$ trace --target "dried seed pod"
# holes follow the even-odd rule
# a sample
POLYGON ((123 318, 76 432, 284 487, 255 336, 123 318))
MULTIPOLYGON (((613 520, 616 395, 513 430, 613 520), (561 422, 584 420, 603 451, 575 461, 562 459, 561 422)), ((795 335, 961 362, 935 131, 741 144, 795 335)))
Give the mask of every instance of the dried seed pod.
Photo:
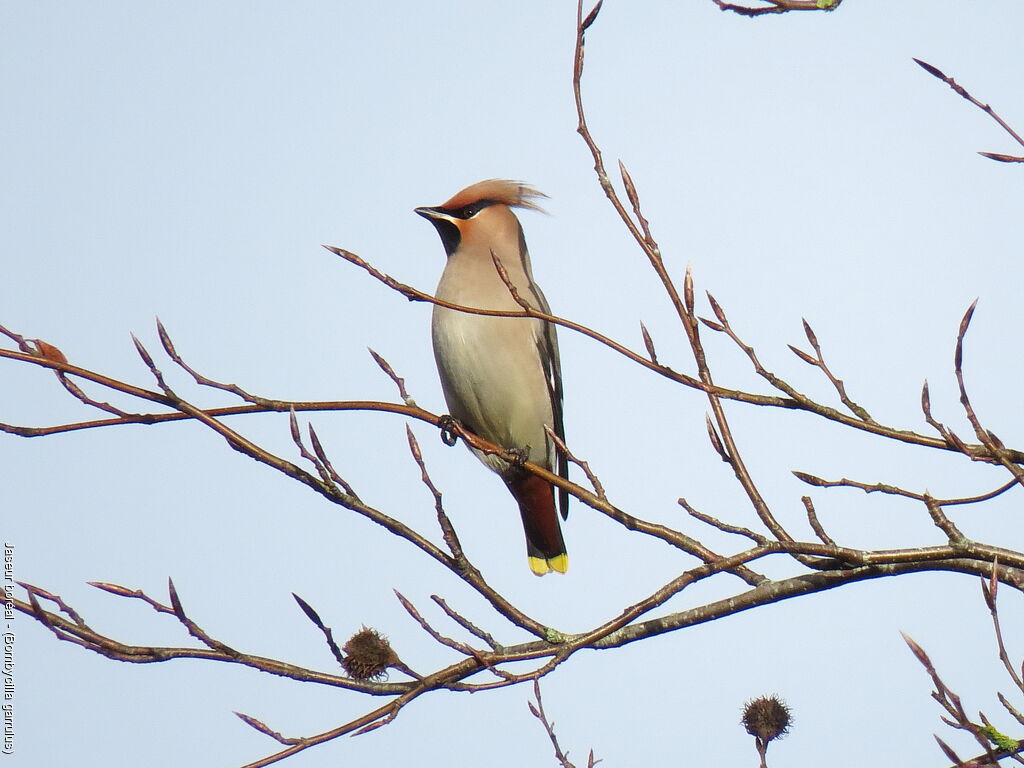
POLYGON ((742 723, 749 734, 754 736, 765 744, 786 735, 792 723, 791 712, 788 706, 776 695, 758 697, 749 701, 744 705, 742 723))
POLYGON ((386 637, 375 630, 364 626, 361 630, 355 633, 345 644, 342 649, 345 654, 342 665, 349 676, 358 681, 381 680, 387 675, 387 669, 399 660, 386 637))

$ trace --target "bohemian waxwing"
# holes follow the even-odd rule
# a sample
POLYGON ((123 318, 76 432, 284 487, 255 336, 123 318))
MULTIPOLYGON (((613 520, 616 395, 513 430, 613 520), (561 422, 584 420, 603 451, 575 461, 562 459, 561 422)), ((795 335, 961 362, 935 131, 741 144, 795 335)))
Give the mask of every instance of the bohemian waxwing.
MULTIPOLYGON (((470 431, 545 468, 567 478, 567 463, 545 431, 545 424, 563 439, 562 386, 555 326, 540 320, 475 315, 434 305, 432 323, 433 348, 448 411, 470 431)), ((414 211, 431 221, 439 234, 447 254, 447 262, 436 291, 436 299, 478 309, 522 311, 495 267, 491 253, 498 257, 520 297, 537 310, 550 314, 548 303, 534 281, 523 231, 512 207, 541 210, 534 200, 543 194, 518 182, 489 179, 465 188, 439 207, 420 207, 414 211)), ((527 544, 528 560, 532 573, 567 572, 568 559, 556 512, 554 487, 529 472, 497 457, 474 451, 482 462, 500 475, 519 504, 527 544)), ((560 489, 559 506, 563 517, 567 516, 568 494, 560 489)))

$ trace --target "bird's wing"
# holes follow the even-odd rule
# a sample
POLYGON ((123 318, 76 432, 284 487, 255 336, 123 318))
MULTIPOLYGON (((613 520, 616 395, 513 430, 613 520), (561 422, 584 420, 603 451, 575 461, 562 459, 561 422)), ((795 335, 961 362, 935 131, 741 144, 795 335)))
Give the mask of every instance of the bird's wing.
MULTIPOLYGON (((552 427, 556 435, 564 442, 565 436, 563 413, 563 387, 557 338, 555 326, 548 322, 541 322, 542 331, 537 337, 537 344, 548 390, 554 422, 552 427)), ((551 315, 550 307, 540 287, 531 279, 531 288, 538 309, 546 314, 551 315)), ((553 447, 554 461, 559 476, 568 480, 568 461, 565 454, 553 447)), ((568 511, 569 493, 563 488, 558 488, 559 508, 563 519, 567 519, 568 511)))

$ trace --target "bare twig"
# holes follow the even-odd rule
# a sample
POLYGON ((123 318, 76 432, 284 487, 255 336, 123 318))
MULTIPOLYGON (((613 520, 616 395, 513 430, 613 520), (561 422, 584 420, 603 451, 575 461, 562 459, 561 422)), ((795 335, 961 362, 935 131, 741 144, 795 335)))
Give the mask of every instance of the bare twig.
POLYGON ((812 499, 808 496, 802 496, 800 501, 804 504, 809 523, 816 536, 826 545, 835 545, 835 542, 826 532, 818 519, 812 499))
POLYGON ((890 484, 880 483, 865 483, 845 478, 837 480, 826 480, 811 474, 799 471, 793 471, 793 475, 805 483, 818 487, 846 487, 859 489, 867 493, 880 493, 899 496, 923 502, 929 499, 942 506, 966 505, 983 502, 996 497, 1017 486, 1017 479, 1012 479, 992 491, 973 496, 944 499, 936 499, 927 493, 920 493, 907 490, 890 484))
POLYGON ((401 605, 420 626, 426 632, 436 641, 469 657, 482 661, 483 657, 481 652, 466 644, 457 641, 442 634, 437 630, 425 619, 412 602, 398 591, 393 590, 401 605))
POLYGON ((660 249, 640 211, 639 195, 632 179, 625 170, 625 166, 620 166, 627 195, 632 204, 635 220, 625 208, 609 178, 604 165, 603 156, 589 129, 583 104, 581 86, 584 63, 585 33, 596 17, 597 8, 584 18, 582 0, 579 0, 577 8, 577 35, 574 61, 573 88, 578 120, 577 131, 591 152, 598 181, 618 216, 646 256, 649 263, 656 273, 686 333, 699 373, 699 378, 707 395, 717 431, 712 430, 712 440, 717 440, 720 446, 719 453, 731 466, 737 479, 764 525, 780 540, 792 539, 773 514, 754 483, 736 444, 720 398, 715 391, 713 379, 699 335, 699 326, 692 310, 693 283, 690 268, 686 271, 684 285, 685 301, 666 268, 660 249))
POLYGON ((545 425, 544 427, 547 434, 553 441, 558 451, 562 452, 570 463, 579 466, 586 476, 598 498, 607 502, 607 497, 603 486, 596 474, 592 472, 588 462, 580 459, 571 452, 564 440, 557 435, 549 426, 545 425))
MULTIPOLYGON (((934 685, 932 696, 943 708, 948 716, 939 717, 947 726, 970 733, 985 751, 981 755, 965 761, 958 756, 954 750, 936 735, 935 739, 944 753, 954 764, 954 768, 997 768, 1001 759, 1008 757, 1023 765, 1024 741, 1011 738, 1000 732, 983 712, 978 713, 979 724, 968 716, 958 695, 949 688, 939 676, 932 661, 918 644, 904 634, 904 639, 931 677, 934 685)), ((1000 658, 1018 689, 1024 691, 1020 676, 1008 657, 1003 640, 996 603, 999 568, 998 562, 994 561, 990 577, 982 582, 982 593, 992 617, 1000 658)), ((999 700, 1018 723, 1024 725, 1024 717, 1012 707, 1003 695, 998 694, 999 700)))
MULTIPOLYGON (((233 394, 246 401, 256 405, 266 405, 269 401, 251 394, 237 385, 219 382, 203 375, 188 365, 177 351, 169 334, 159 318, 155 318, 159 340, 169 358, 190 375, 198 385, 220 390, 233 394)), ((133 336, 137 346, 139 341, 133 336)))
POLYGON ((982 445, 987 449, 990 456, 1007 469, 1020 484, 1024 485, 1024 468, 1019 465, 1006 449, 1001 440, 992 432, 984 428, 972 405, 967 392, 963 372, 963 353, 965 337, 977 305, 977 298, 970 306, 961 321, 957 337, 954 363, 956 378, 960 394, 960 400, 966 415, 982 445))
POLYGON ((1014 664, 1010 660, 1005 645, 998 612, 997 600, 998 586, 998 561, 994 561, 992 577, 988 581, 982 580, 981 585, 984 599, 989 610, 993 625, 993 629, 997 644, 999 657, 1012 681, 1019 691, 1024 692, 1024 680, 1014 664))
MULTIPOLYGON (((563 768, 576 768, 574 764, 568 760, 568 752, 563 751, 559 744, 554 728, 554 723, 547 718, 543 705, 539 680, 533 681, 534 702, 528 702, 530 713, 541 722, 548 736, 554 750, 556 759, 563 768)), ((591 768, 602 760, 594 758, 592 749, 589 754, 588 768, 591 768)))
POLYGON ((761 0, 766 4, 759 6, 748 6, 732 3, 725 0, 713 0, 720 10, 733 12, 739 15, 749 17, 755 17, 763 15, 786 13, 792 11, 832 11, 838 8, 843 0, 761 0))
POLYGON ((950 429, 933 417, 931 407, 929 386, 927 380, 923 383, 921 398, 921 407, 927 423, 935 429, 949 448, 964 454, 973 460, 983 460, 962 440, 950 429))
POLYGON ((486 643, 495 651, 501 651, 504 647, 494 639, 493 635, 481 629, 468 619, 450 607, 446 601, 441 597, 437 595, 431 595, 431 599, 451 618, 457 623, 469 632, 486 643))
POLYGON ((717 529, 727 533, 743 536, 751 540, 756 544, 763 544, 770 540, 762 535, 743 527, 726 523, 712 516, 700 512, 694 508, 683 498, 678 498, 677 503, 685 509, 689 515, 717 529))
POLYGON ((295 745, 301 743, 302 738, 289 738, 272 729, 261 721, 249 715, 237 711, 233 713, 249 726, 280 743, 284 745, 295 745))
POLYGON ((950 543, 955 546, 960 546, 968 541, 964 535, 958 528, 945 514, 940 503, 926 495, 924 501, 925 506, 935 525, 946 534, 950 543))
POLYGON ((384 372, 395 384, 403 401, 407 405, 415 405, 415 401, 411 398, 406 389, 405 384, 405 379, 397 375, 391 365, 384 358, 371 348, 367 349, 377 364, 384 372))
MULTIPOLYGON (((909 444, 964 453, 974 460, 997 463, 983 445, 966 445, 952 434, 936 438, 889 426, 871 424, 804 397, 800 402, 792 399, 748 393, 715 385, 710 389, 722 398, 760 405, 805 410, 839 424, 909 444)), ((211 418, 269 412, 340 411, 376 411, 400 414, 438 425, 440 417, 416 406, 378 401, 288 401, 259 397, 259 405, 251 404, 201 409, 202 413, 211 418)), ((127 413, 121 417, 69 423, 45 427, 35 427, 0 423, 0 431, 24 437, 38 437, 88 429, 135 424, 155 424, 197 418, 190 412, 176 411, 168 413, 127 413)), ((72 374, 130 396, 173 408, 174 402, 162 394, 102 375, 96 372, 36 354, 0 349, 0 357, 72 374)), ((698 380, 678 374, 663 366, 657 366, 658 372, 679 383, 706 391, 706 387, 698 380)), ((490 312, 457 305, 446 305, 457 310, 480 314, 521 317, 522 313, 490 312)), ((575 324, 533 311, 532 316, 572 328, 575 324)), ((1007 455, 1013 462, 1024 462, 1024 452, 1007 449, 1007 455)), ((650 360, 636 356, 645 365, 651 367, 650 360)), ((424 293, 424 299, 440 304, 424 293)), ((636 354, 625 351, 627 357, 636 354)), ((619 346, 610 341, 612 348, 619 346)))
POLYGON ((421 480, 430 492, 433 498, 438 521, 444 540, 454 559, 455 566, 461 570, 473 567, 466 557, 456 532, 443 507, 441 492, 437 489, 428 474, 419 445, 410 427, 406 425, 407 438, 410 450, 414 460, 421 472, 421 480))
POLYGON ((325 624, 319 615, 312 606, 298 595, 292 592, 292 596, 303 612, 310 620, 324 635, 329 648, 332 654, 340 665, 343 661, 344 655, 334 639, 332 629, 325 624))
POLYGON ((995 762, 995 757, 990 748, 990 743, 983 733, 981 728, 972 722, 963 707, 960 697, 944 683, 924 649, 905 633, 901 633, 904 640, 932 679, 934 689, 932 696, 943 708, 949 716, 941 719, 952 727, 970 733, 984 750, 987 758, 995 762))
MULTIPOLYGON (((1024 139, 1005 122, 994 110, 989 104, 983 103, 974 97, 951 77, 946 75, 936 67, 919 59, 913 58, 915 62, 930 74, 946 83, 956 93, 985 112, 994 120, 1020 145, 1024 147, 1024 139)), ((981 155, 1000 162, 1024 162, 1024 157, 988 152, 979 152, 981 155)))
POLYGON ((836 390, 842 403, 859 418, 873 424, 874 420, 865 409, 849 397, 843 381, 834 375, 826 363, 819 343, 815 333, 806 319, 802 319, 805 334, 815 353, 813 357, 789 344, 790 349, 804 361, 822 371, 836 390))
MULTIPOLYGON (((307 425, 308 429, 308 434, 318 462, 326 471, 330 481, 340 486, 355 501, 361 503, 358 496, 350 484, 337 473, 327 455, 311 422, 307 425)), ((295 411, 292 409, 290 413, 293 415, 295 411)))

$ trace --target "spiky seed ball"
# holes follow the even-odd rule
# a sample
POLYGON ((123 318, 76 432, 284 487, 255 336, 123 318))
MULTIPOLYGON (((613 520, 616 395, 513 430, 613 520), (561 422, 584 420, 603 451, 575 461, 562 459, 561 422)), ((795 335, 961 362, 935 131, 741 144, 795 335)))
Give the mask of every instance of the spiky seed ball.
POLYGON ((398 660, 386 637, 375 630, 364 626, 347 641, 343 647, 345 656, 341 664, 349 676, 358 681, 380 680, 386 677, 388 668, 398 660))
POLYGON ((764 696, 748 701, 744 706, 742 722, 747 732, 761 740, 766 744, 787 734, 792 722, 790 708, 775 694, 768 696, 764 696))

